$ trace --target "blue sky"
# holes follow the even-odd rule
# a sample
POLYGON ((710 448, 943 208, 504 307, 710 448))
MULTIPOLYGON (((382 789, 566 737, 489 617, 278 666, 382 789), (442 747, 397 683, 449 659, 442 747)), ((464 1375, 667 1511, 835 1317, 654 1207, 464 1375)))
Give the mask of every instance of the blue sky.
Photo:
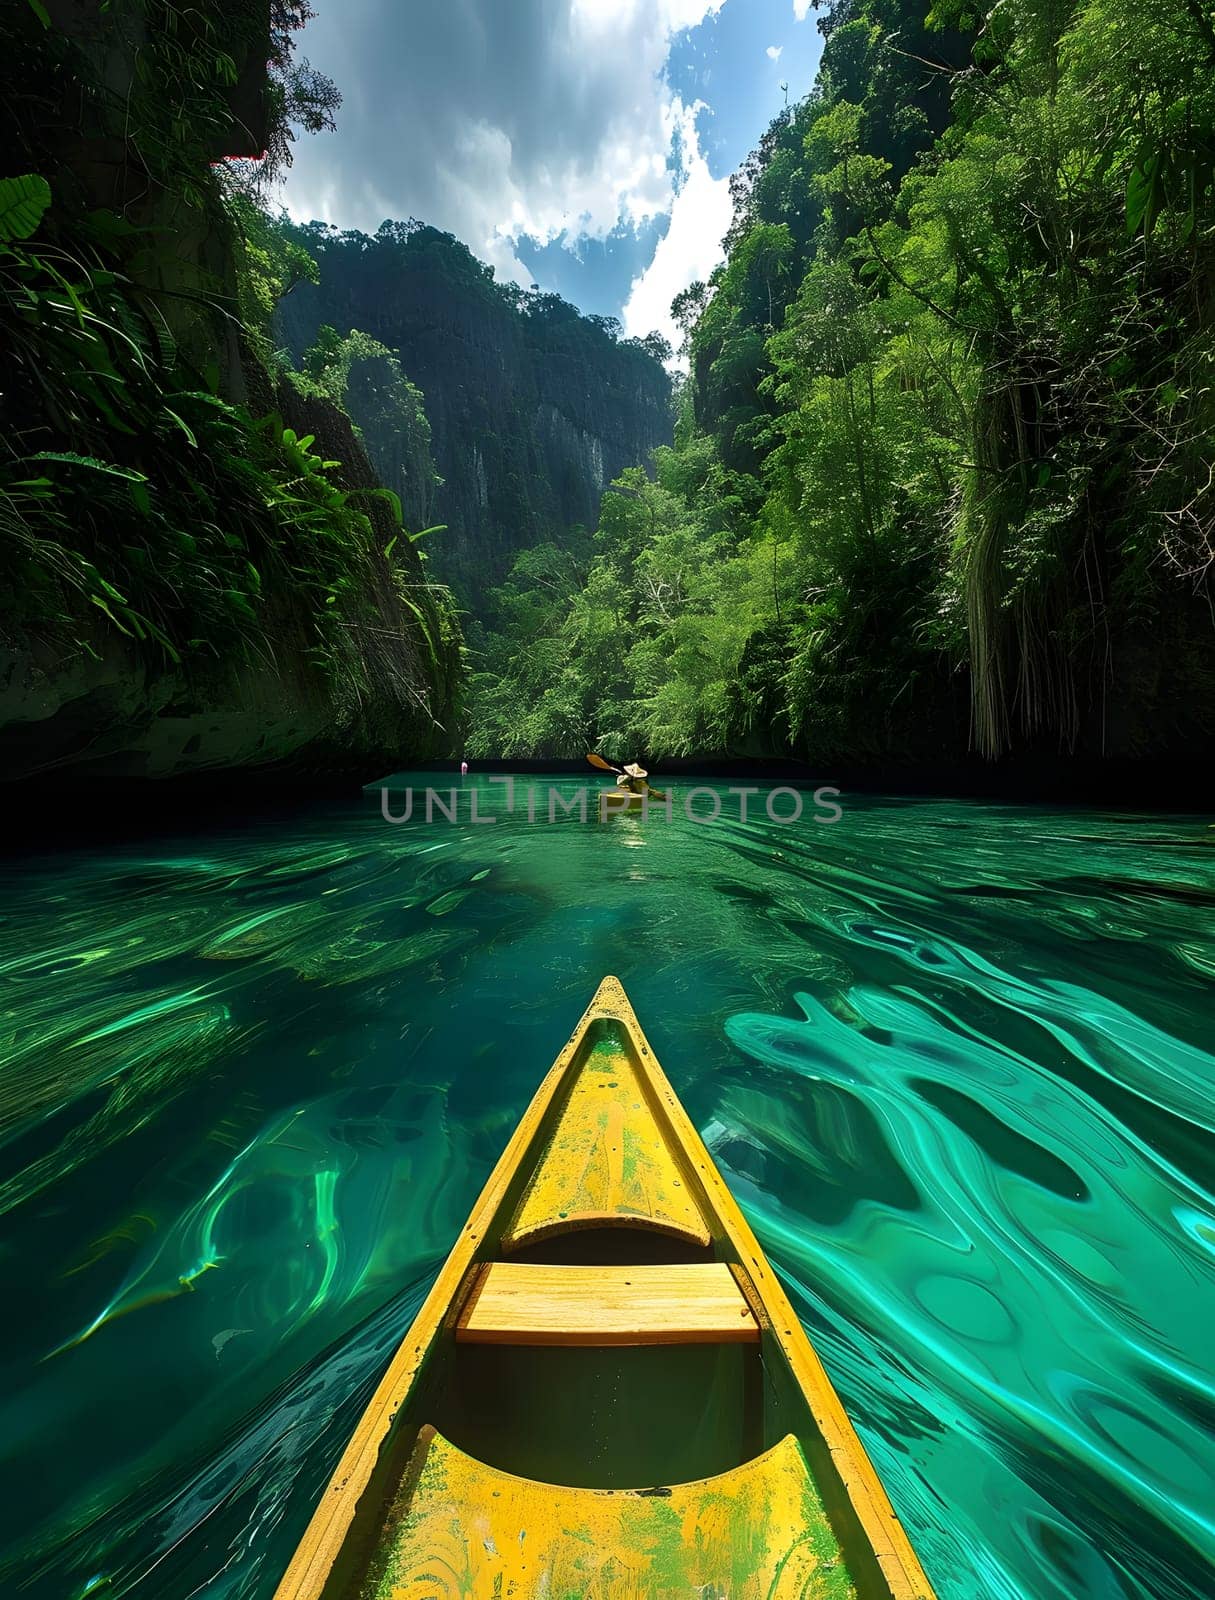
POLYGON ((300 138, 282 196, 292 215, 372 231, 387 217, 416 217, 459 236, 503 277, 557 291, 586 311, 621 317, 629 334, 673 333, 668 306, 675 293, 713 268, 730 215, 728 180, 785 101, 802 97, 811 85, 823 44, 808 0, 441 0, 316 0, 317 16, 301 38, 300 53, 336 80, 344 95, 337 133, 300 138))

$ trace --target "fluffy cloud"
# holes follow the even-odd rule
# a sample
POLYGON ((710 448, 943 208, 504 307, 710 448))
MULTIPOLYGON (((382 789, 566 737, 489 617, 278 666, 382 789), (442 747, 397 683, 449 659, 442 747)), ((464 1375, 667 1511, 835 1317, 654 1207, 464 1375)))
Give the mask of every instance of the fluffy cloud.
POLYGON ((804 21, 808 15, 811 6, 812 0, 793 0, 793 8, 795 19, 799 22, 804 21))
MULTIPOLYGON (((678 128, 686 139, 691 117, 663 77, 672 37, 720 10, 722 0, 380 0, 319 0, 319 13, 302 39, 303 54, 334 77, 345 95, 337 134, 300 140, 283 199, 295 215, 373 231, 384 218, 415 216, 456 234, 504 275, 529 280, 514 253, 517 238, 599 237, 671 212, 668 246, 679 219, 686 259, 703 259, 686 194, 700 192, 704 210, 720 217, 720 198, 696 147, 694 126, 682 149, 686 180, 677 196, 671 139, 678 128)), ((657 263, 634 286, 633 300, 644 304, 657 263)), ((677 247, 670 247, 665 274, 672 276, 677 247)))
POLYGON ((700 150, 696 121, 699 106, 677 108, 677 143, 683 157, 680 187, 673 203, 668 231, 658 244, 652 261, 634 282, 621 317, 627 334, 639 336, 659 330, 677 348, 682 337, 669 313, 672 299, 692 282, 706 278, 723 257, 721 242, 733 217, 728 178, 714 179, 700 150))
POLYGON ((769 59, 775 62, 779 61, 780 57, 783 52, 783 46, 777 46, 769 45, 765 52, 769 59))

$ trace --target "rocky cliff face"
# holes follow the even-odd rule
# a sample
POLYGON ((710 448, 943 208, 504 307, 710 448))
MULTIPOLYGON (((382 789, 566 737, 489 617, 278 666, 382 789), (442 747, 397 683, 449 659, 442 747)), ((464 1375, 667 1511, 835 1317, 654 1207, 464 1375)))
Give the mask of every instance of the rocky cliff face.
MULTIPOLYGON (((285 590, 269 595, 267 625, 279 648, 259 658, 218 661, 208 673, 186 671, 137 648, 98 619, 74 618, 67 627, 10 628, 0 619, 0 767, 4 780, 52 781, 66 773, 77 779, 133 780, 227 776, 252 788, 331 776, 368 780, 402 765, 447 753, 452 736, 444 721, 452 714, 460 671, 458 642, 432 613, 421 632, 379 552, 398 530, 384 503, 368 494, 364 502, 374 535, 356 571, 355 588, 365 603, 343 628, 341 650, 323 674, 309 660, 307 604, 303 595, 285 590)), ((341 462, 336 479, 348 490, 372 491, 378 482, 344 414, 324 400, 305 399, 284 383, 269 400, 297 432, 315 435, 321 449, 341 462)))
MULTIPOLYGON (((594 526, 604 484, 671 438, 670 381, 653 353, 637 341, 622 341, 603 319, 587 318, 558 298, 504 286, 455 239, 416 224, 386 224, 375 238, 334 232, 315 223, 297 234, 320 263, 320 284, 299 284, 278 308, 278 335, 298 360, 325 323, 344 333, 357 327, 395 350, 408 377, 423 390, 435 462, 443 481, 427 513, 448 528, 430 547, 435 566, 474 611, 485 588, 501 579, 515 550, 577 525, 594 526)), ((389 444, 368 428, 364 436, 374 465, 408 505, 416 502, 414 486, 403 480, 389 444)), ((350 396, 351 412, 362 427, 355 395, 350 396)))

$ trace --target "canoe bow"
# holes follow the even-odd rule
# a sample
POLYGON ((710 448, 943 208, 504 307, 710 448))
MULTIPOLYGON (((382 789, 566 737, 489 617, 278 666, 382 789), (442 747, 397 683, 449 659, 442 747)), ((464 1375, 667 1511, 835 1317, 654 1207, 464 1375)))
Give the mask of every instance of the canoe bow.
POLYGON ((932 1588, 844 1407, 741 1211, 659 1065, 618 979, 607 977, 526 1110, 419 1312, 353 1432, 278 1589, 275 1600, 483 1595, 547 1593, 555 1576, 571 1591, 606 1597, 637 1595, 638 1567, 657 1560, 654 1530, 635 1533, 655 1502, 640 1495, 679 1496, 691 1535, 680 1548, 693 1565, 674 1587, 647 1575, 645 1594, 676 1596, 705 1585, 706 1528, 717 1527, 717 1561, 736 1564, 729 1600, 755 1595, 847 1595, 859 1600, 934 1600, 932 1588), (691 1362, 693 1346, 762 1362, 764 1405, 774 1400, 774 1420, 760 1452, 721 1475, 675 1488, 561 1487, 498 1471, 446 1438, 433 1416, 460 1387, 459 1369, 447 1386, 436 1377, 453 1364, 516 1345, 547 1347, 564 1362, 617 1345, 626 1361, 645 1360, 645 1346, 659 1359, 691 1362), (580 1544, 542 1515, 528 1547, 530 1567, 517 1551, 501 1556, 502 1518, 557 1501, 586 1508, 580 1544), (470 1501, 464 1519, 449 1486, 463 1481, 497 1517, 498 1542, 486 1532, 444 1556, 418 1540, 478 1519, 470 1501), (790 1558, 795 1545, 808 1562, 812 1497, 852 1576, 845 1587, 820 1587, 837 1562, 824 1558, 815 1585, 790 1558), (755 1532, 707 1519, 708 1496, 717 1505, 772 1507, 771 1536, 789 1544, 772 1566, 755 1532), (610 1256, 581 1265, 567 1258, 585 1242, 601 1253, 606 1239, 610 1256), (390 1557, 375 1554, 394 1515, 397 1543, 390 1557), (634 1260, 646 1239, 671 1260, 634 1260), (609 1548, 629 1530, 643 1551, 609 1548), (426 1574, 421 1589, 405 1580, 406 1567, 426 1574), (746 1574, 737 1572, 740 1547, 749 1552, 746 1574), (591 1548, 595 1571, 576 1565, 591 1548), (436 1561, 451 1581, 438 1583, 436 1561))

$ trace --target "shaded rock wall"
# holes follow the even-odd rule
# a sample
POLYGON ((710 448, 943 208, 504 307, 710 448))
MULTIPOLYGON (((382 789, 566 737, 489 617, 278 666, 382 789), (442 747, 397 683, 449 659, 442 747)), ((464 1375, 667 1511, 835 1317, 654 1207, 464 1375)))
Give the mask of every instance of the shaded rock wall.
MULTIPOLYGON (((267 597, 266 630, 274 649, 256 658, 218 663, 207 676, 151 662, 100 620, 76 619, 67 632, 0 629, 0 777, 6 780, 72 778, 155 779, 239 771, 258 783, 324 773, 364 779, 447 752, 453 737, 448 727, 461 673, 457 640, 443 637, 438 617, 428 618, 436 659, 421 661, 415 620, 381 551, 397 530, 386 505, 368 496, 364 504, 375 534, 364 559, 358 613, 341 624, 343 644, 327 674, 319 671, 309 658, 311 600, 287 591, 267 597)), ((324 400, 304 399, 284 383, 272 397, 288 425, 316 436, 320 450, 343 463, 335 476, 346 489, 371 489, 378 482, 343 413, 324 400)), ((420 581, 416 558, 406 551, 407 576, 420 581)))
MULTIPOLYGON (((113 626, 77 585, 34 604, 21 566, 4 571, 8 604, 0 613, 0 783, 231 777, 234 784, 320 774, 363 779, 450 749, 460 674, 459 640, 451 617, 436 606, 415 548, 399 539, 391 560, 383 554, 399 531, 384 499, 361 493, 356 504, 373 526, 341 524, 340 537, 349 556, 338 592, 326 597, 266 508, 264 583, 248 628, 221 633, 214 645, 184 600, 166 627, 204 636, 178 652, 113 626)), ((313 434, 322 457, 340 462, 332 479, 347 491, 373 490, 379 483, 344 413, 273 382, 228 309, 236 302, 236 244, 208 160, 260 149, 266 141, 268 0, 213 0, 167 20, 154 8, 89 0, 50 0, 49 29, 22 5, 23 45, 0 69, 22 139, 4 157, 17 170, 46 174, 54 198, 46 223, 65 259, 95 260, 91 212, 112 213, 117 231, 104 236, 130 289, 132 329, 149 301, 172 338, 147 342, 159 389, 139 415, 146 422, 170 388, 198 389, 209 371, 224 399, 248 408, 229 424, 235 457, 252 438, 253 420, 275 411, 300 435, 313 434), (190 139, 214 40, 235 56, 237 82, 215 90, 200 134, 190 139), (170 150, 131 131, 177 117, 183 130, 170 150), (201 41, 205 59, 194 78, 179 69, 181 53, 201 41)), ((173 576, 174 534, 189 539, 195 517, 222 533, 229 520, 223 498, 162 499, 158 434, 123 422, 108 410, 89 435, 94 455, 109 456, 107 428, 150 442, 140 461, 151 496, 178 520, 127 551, 173 576)), ((56 412, 27 404, 18 422, 39 446, 82 448, 56 412)), ((116 558, 105 569, 124 593, 133 567, 116 558)), ((15 404, 8 381, 0 384, 0 402, 15 404)))
MULTIPOLYGON (((578 524, 595 526, 602 487, 626 467, 643 463, 655 446, 671 441, 670 381, 659 362, 638 344, 619 340, 596 319, 585 318, 554 296, 526 295, 502 285, 453 238, 416 225, 386 224, 374 240, 358 234, 338 235, 314 225, 300 234, 321 265, 321 282, 297 286, 278 308, 278 334, 298 361, 322 324, 366 331, 398 354, 407 376, 422 389, 432 432, 432 454, 443 479, 427 515, 448 527, 429 547, 437 570, 475 611, 486 587, 501 580, 515 551, 578 524)), ((367 443, 375 466, 408 503, 410 486, 393 478, 396 465, 369 432, 367 443)), ((354 395, 351 410, 362 427, 354 395)))

